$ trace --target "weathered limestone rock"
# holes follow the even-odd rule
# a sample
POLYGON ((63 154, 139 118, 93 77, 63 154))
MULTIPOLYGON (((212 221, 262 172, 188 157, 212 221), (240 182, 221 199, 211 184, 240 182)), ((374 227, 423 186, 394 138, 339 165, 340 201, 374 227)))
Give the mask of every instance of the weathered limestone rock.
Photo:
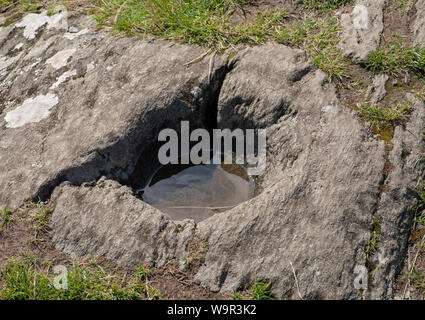
POLYGON ((418 172, 421 165, 419 161, 425 153, 425 142, 423 136, 425 129, 425 104, 413 95, 409 93, 406 98, 414 103, 414 109, 405 128, 401 126, 396 128, 392 141, 393 145, 388 158, 388 164, 391 169, 383 186, 376 215, 381 233, 378 253, 373 261, 375 268, 372 274, 372 284, 375 289, 371 294, 371 298, 382 299, 393 296, 394 292, 393 283, 400 269, 401 264, 404 258, 414 216, 412 208, 415 203, 413 188, 418 184, 418 172))
POLYGON ((418 0, 415 5, 416 11, 416 18, 413 25, 414 41, 414 43, 422 47, 425 47, 425 0, 418 0))
POLYGON ((46 196, 62 181, 80 182, 98 179, 103 175, 113 174, 116 179, 127 180, 142 153, 153 153, 147 149, 154 142, 160 129, 176 125, 179 119, 190 120, 193 127, 202 126, 209 113, 208 105, 219 85, 219 79, 226 73, 225 58, 217 57, 209 79, 209 61, 205 60, 186 65, 190 61, 199 56, 203 50, 156 41, 151 43, 133 38, 114 37, 105 32, 81 31, 75 34, 51 29, 36 29, 42 34, 35 40, 27 41, 23 29, 12 26, 12 31, 0 48, 0 129, 0 164, 0 207, 17 206, 30 197, 46 196), (12 49, 19 43, 25 44, 16 52, 12 49), (198 87, 196 99, 193 93, 198 87))
POLYGON ((187 243, 192 237, 194 230, 194 224, 192 220, 188 220, 178 223, 171 221, 161 212, 136 198, 130 188, 121 185, 115 181, 100 179, 96 185, 89 185, 78 187, 74 187, 66 183, 57 188, 52 196, 52 203, 56 205, 51 223, 53 239, 57 248, 67 253, 80 257, 92 255, 102 255, 124 266, 133 266, 139 262, 155 265, 161 265, 167 261, 176 257, 183 259, 187 243))
POLYGON ((273 59, 273 64, 266 63, 262 64, 256 61, 259 58, 257 50, 246 50, 235 59, 239 65, 227 77, 220 94, 218 118, 219 125, 224 128, 265 128, 275 123, 283 116, 291 112, 290 107, 299 87, 294 85, 312 70, 312 62, 308 61, 306 53, 301 50, 296 50, 283 46, 278 47, 269 45, 261 47, 261 52, 266 53, 268 49, 277 54, 273 59), (247 84, 252 85, 252 91, 242 96, 239 92, 245 89, 238 84, 242 79, 246 79, 247 84), (256 80, 257 75, 261 75, 261 81, 256 80), (282 91, 282 85, 286 89, 282 91))
MULTIPOLYGON (((413 195, 408 192, 409 185, 418 178, 420 170, 413 165, 415 157, 424 151, 424 142, 419 138, 424 124, 424 105, 416 99, 410 123, 396 129, 392 151, 386 152, 384 142, 374 138, 353 111, 341 105, 333 85, 322 71, 316 70, 304 52, 276 44, 241 49, 229 62, 226 56, 198 59, 204 50, 164 42, 112 36, 106 32, 96 32, 76 20, 71 24, 80 31, 72 33, 45 24, 36 29, 34 38, 24 36, 25 28, 12 25, 0 35, 8 33, 0 45, 0 207, 20 205, 27 198, 40 196, 51 201, 55 208, 51 223, 53 240, 57 248, 78 257, 100 253, 124 266, 146 263, 158 266, 173 258, 182 259, 188 255, 187 246, 194 238, 209 242, 204 262, 196 275, 197 282, 214 290, 229 292, 247 287, 255 280, 271 280, 276 298, 299 298, 292 267, 297 275, 300 293, 304 298, 347 299, 361 298, 361 293, 353 286, 355 266, 366 264, 365 247, 371 237, 377 215, 382 227, 382 241, 373 275, 374 282, 369 297, 391 297, 396 271, 400 266, 412 218, 413 195), (216 121, 219 128, 267 128, 267 169, 257 180, 258 189, 255 197, 226 212, 219 213, 195 225, 193 221, 172 221, 164 214, 139 200, 128 186, 136 171, 151 172, 156 156, 158 132, 165 128, 179 128, 181 120, 189 120, 192 128, 209 126, 216 121), (392 165, 392 171, 388 172, 388 160, 392 165)), ((370 4, 372 36, 362 30, 351 57, 361 59, 357 53, 370 50, 382 17, 379 12, 383 1, 357 2, 370 4)))
POLYGON ((370 101, 371 105, 375 105, 379 102, 384 99, 387 92, 386 89, 386 84, 389 78, 388 75, 382 74, 380 75, 376 75, 373 79, 372 83, 370 87, 368 87, 365 98, 370 101))
POLYGON ((296 270, 301 293, 306 298, 359 298, 360 294, 354 288, 353 283, 355 276, 353 270, 356 265, 365 263, 364 247, 369 240, 373 209, 376 204, 384 162, 384 144, 367 138, 365 130, 353 114, 338 103, 334 88, 321 71, 308 73, 309 65, 301 53, 275 44, 246 50, 237 56, 236 66, 223 82, 218 109, 219 126, 242 127, 247 118, 253 126, 267 127, 268 141, 267 173, 262 178, 261 184, 263 192, 255 198, 227 212, 219 214, 198 224, 199 236, 208 240, 209 248, 204 265, 196 276, 197 282, 216 290, 232 291, 245 287, 255 279, 267 279, 273 282, 274 292, 278 298, 298 298, 291 263, 296 270), (259 110, 266 109, 267 119, 259 110), (262 81, 255 80, 262 74, 262 81))
POLYGON ((351 14, 342 14, 341 19, 342 31, 341 40, 338 46, 342 51, 344 55, 350 58, 355 62, 359 62, 365 59, 368 55, 376 50, 379 45, 382 32, 383 32, 383 10, 385 2, 384 0, 357 0, 351 14))

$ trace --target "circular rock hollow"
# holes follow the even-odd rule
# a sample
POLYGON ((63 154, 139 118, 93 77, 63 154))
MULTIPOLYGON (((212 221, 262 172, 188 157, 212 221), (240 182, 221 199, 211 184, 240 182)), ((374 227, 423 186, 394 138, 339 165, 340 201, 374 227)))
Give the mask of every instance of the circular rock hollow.
POLYGON ((148 180, 143 188, 136 190, 137 194, 142 200, 165 213, 174 220, 192 219, 196 222, 206 219, 216 213, 226 211, 251 198, 254 190, 254 186, 253 179, 247 175, 244 167, 237 164, 222 164, 202 164, 198 165, 170 164, 159 167, 148 180))

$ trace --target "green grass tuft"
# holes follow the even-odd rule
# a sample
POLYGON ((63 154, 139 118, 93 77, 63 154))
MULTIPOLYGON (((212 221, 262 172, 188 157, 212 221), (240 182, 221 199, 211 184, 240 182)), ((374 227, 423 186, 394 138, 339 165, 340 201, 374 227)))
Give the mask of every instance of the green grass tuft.
MULTIPOLYGON (((417 213, 416 215, 415 222, 425 226, 425 182, 418 183, 418 187, 414 188, 413 191, 415 192, 417 200, 417 205, 416 203, 415 209, 417 213)), ((425 158, 418 160, 421 162, 425 162, 425 158)))
POLYGON ((0 12, 2 8, 12 7, 13 6, 17 6, 21 8, 25 11, 37 11, 41 9, 44 5, 42 1, 36 0, 0 0, 0 12))
POLYGON ((135 267, 135 273, 137 277, 141 280, 146 280, 148 277, 150 273, 150 270, 144 266, 140 266, 142 265, 135 267))
POLYGON ((233 299, 236 300, 245 300, 245 298, 241 293, 237 292, 233 292, 233 299))
POLYGON ((379 249, 378 241, 379 233, 374 230, 365 249, 366 261, 366 266, 368 267, 368 271, 369 270, 373 269, 371 260, 372 256, 376 254, 379 249))
POLYGON ((35 237, 32 242, 44 241, 44 236, 48 233, 49 229, 49 220, 53 212, 53 211, 49 206, 39 202, 37 205, 37 213, 33 218, 34 225, 35 237))
POLYGON ((256 44, 272 40, 286 45, 298 47, 308 52, 311 56, 315 65, 327 73, 330 78, 337 78, 341 79, 349 75, 348 68, 350 63, 335 46, 339 43, 341 27, 337 20, 332 18, 316 19, 311 16, 306 17, 296 23, 290 24, 285 20, 286 16, 286 12, 269 12, 258 16, 256 24, 250 25, 244 25, 244 30, 234 43, 249 41, 256 44))
POLYGON ((364 64, 369 69, 376 72, 381 72, 393 75, 397 75, 404 74, 411 71, 421 74, 425 74, 425 48, 420 48, 419 46, 409 47, 405 47, 401 40, 394 40, 388 41, 385 38, 379 48, 374 53, 370 54, 364 64))
POLYGON ((271 286, 272 286, 271 282, 255 281, 249 291, 243 293, 239 292, 233 292, 233 299, 236 300, 272 300, 273 296, 271 292, 271 286))
POLYGON ((349 61, 343 57, 342 52, 335 48, 339 41, 340 25, 338 21, 334 19, 327 19, 325 20, 320 20, 315 22, 315 27, 317 31, 309 34, 307 34, 305 47, 306 51, 310 53, 313 58, 314 64, 329 74, 330 77, 336 77, 341 79, 348 76, 349 61))
MULTIPOLYGON (((425 299, 425 274, 424 272, 420 270, 415 266, 412 271, 407 273, 407 275, 413 286, 414 287, 421 293, 423 299, 424 297, 425 299)), ((425 248, 425 244, 421 241, 419 245, 420 245, 422 250, 425 248)))
POLYGON ((20 0, 19 2, 22 7, 23 7, 25 11, 37 11, 43 7, 43 3, 39 1, 35 0, 20 0))
POLYGON ((53 210, 49 207, 38 202, 37 206, 38 208, 37 213, 34 217, 34 222, 36 222, 36 231, 45 231, 48 229, 48 225, 50 217, 53 212, 53 210))

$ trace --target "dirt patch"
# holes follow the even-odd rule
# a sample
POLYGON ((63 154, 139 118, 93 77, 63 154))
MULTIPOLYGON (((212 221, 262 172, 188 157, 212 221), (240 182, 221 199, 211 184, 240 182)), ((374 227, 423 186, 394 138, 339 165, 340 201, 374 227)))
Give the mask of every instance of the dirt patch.
POLYGON ((415 9, 410 7, 402 8, 396 8, 393 4, 387 3, 384 9, 384 29, 383 36, 387 41, 394 37, 399 37, 405 46, 411 46, 413 42, 413 33, 410 27, 410 22, 414 21, 415 15, 415 9))

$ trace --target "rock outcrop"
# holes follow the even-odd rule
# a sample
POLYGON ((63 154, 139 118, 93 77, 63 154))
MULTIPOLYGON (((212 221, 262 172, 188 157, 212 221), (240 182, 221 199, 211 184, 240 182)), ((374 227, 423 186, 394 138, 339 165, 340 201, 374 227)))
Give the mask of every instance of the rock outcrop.
POLYGON ((88 184, 78 187, 65 183, 55 190, 51 200, 55 205, 55 211, 51 223, 53 238, 57 248, 67 253, 80 257, 89 255, 104 256, 124 266, 133 266, 137 261, 153 265, 161 265, 174 257, 184 258, 186 246, 193 236, 195 226, 192 219, 178 223, 170 220, 158 210, 141 201, 134 196, 131 189, 116 182, 102 178, 95 184, 88 184))
MULTIPOLYGON (((94 31, 85 20, 73 20, 73 33, 64 27, 65 11, 49 17, 45 15, 28 17, 7 27, 0 28, 0 206, 18 206, 29 198, 49 199, 55 208, 51 223, 53 240, 57 248, 78 257, 100 253, 126 267, 144 263, 160 266, 173 257, 182 260, 189 255, 188 244, 198 238, 209 243, 204 262, 195 276, 195 281, 216 291, 230 292, 248 287, 254 280, 271 280, 276 298, 360 299, 363 294, 353 286, 356 266, 367 264, 365 251, 378 217, 382 230, 381 252, 377 253, 370 298, 391 298, 396 275, 402 259, 413 217, 412 205, 414 197, 409 188, 421 172, 414 162, 425 149, 421 135, 425 128, 425 106, 418 98, 409 97, 415 104, 409 124, 395 128, 392 151, 387 150, 384 142, 374 138, 355 113, 341 104, 334 85, 323 72, 314 68, 312 62, 303 51, 276 44, 241 49, 233 56, 222 55, 203 57, 203 49, 157 41, 113 36, 105 31, 94 31), (216 214, 197 224, 190 220, 175 221, 137 198, 129 186, 133 179, 149 173, 155 165, 158 132, 165 128, 179 128, 181 120, 189 120, 192 128, 267 128, 267 169, 257 180, 257 193, 255 197, 228 211, 216 214), (32 21, 37 21, 39 27, 26 30, 32 21)), ((382 1, 358 1, 358 5, 369 5, 369 29, 352 31, 351 16, 345 17, 346 41, 354 32, 360 40, 353 44, 345 43, 346 54, 355 60, 361 60, 376 47, 382 28, 382 1)))
POLYGON ((341 18, 342 32, 339 47, 345 56, 349 57, 355 62, 360 62, 366 59, 368 55, 376 50, 380 43, 380 39, 384 29, 383 13, 385 2, 384 0, 357 0, 351 14, 342 14, 341 18))
POLYGON ((388 75, 382 74, 374 77, 372 83, 370 87, 368 87, 366 94, 365 99, 369 101, 371 105, 376 105, 376 104, 384 99, 387 92, 386 89, 386 84, 389 78, 388 75))

